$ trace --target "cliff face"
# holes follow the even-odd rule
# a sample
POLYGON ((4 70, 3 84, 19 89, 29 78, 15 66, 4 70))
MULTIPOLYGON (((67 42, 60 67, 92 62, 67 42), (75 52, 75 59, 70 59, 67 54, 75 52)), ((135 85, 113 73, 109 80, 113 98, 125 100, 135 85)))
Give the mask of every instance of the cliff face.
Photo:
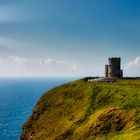
POLYGON ((133 140, 140 139, 140 80, 121 80, 116 83, 89 83, 83 80, 79 80, 55 88, 51 90, 44 94, 35 107, 32 114, 23 127, 23 131, 21 136, 21 140, 87 140, 96 139, 101 140, 108 139, 119 140, 128 138, 133 140))

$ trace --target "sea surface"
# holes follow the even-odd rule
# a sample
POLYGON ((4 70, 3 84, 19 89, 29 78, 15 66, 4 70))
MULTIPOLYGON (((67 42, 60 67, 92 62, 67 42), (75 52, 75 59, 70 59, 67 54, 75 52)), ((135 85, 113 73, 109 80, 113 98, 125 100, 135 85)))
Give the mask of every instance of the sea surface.
POLYGON ((19 77, 21 78, 0 78, 0 140, 19 140, 20 135, 22 130, 22 126, 27 119, 31 114, 34 107, 38 100, 45 92, 54 87, 65 83, 77 79, 75 78, 23 78, 19 77))

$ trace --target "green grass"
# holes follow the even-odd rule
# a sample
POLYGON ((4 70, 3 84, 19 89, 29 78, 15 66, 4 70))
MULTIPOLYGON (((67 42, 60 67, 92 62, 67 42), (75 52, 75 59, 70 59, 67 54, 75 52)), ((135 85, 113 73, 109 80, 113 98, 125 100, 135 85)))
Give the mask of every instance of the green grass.
POLYGON ((90 83, 83 80, 78 80, 74 82, 71 82, 53 89, 44 94, 35 107, 32 114, 23 127, 23 132, 20 140, 90 140, 94 139, 101 140, 120 140, 131 139, 135 140, 140 139, 140 80, 136 79, 132 80, 125 80, 121 79, 114 83, 90 83))

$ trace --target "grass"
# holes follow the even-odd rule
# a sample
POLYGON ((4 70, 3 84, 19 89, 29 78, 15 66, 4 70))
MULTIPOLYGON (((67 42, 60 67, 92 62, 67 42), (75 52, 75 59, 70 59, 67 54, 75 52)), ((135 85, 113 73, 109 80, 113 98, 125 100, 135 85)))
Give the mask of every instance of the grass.
POLYGON ((121 79, 114 83, 90 83, 83 80, 78 80, 74 82, 71 82, 53 89, 44 94, 35 107, 32 114, 23 127, 23 132, 20 140, 83 140, 90 140, 94 139, 101 140, 120 140, 131 139, 135 140, 140 139, 140 79, 131 79, 125 80, 126 79, 121 79))

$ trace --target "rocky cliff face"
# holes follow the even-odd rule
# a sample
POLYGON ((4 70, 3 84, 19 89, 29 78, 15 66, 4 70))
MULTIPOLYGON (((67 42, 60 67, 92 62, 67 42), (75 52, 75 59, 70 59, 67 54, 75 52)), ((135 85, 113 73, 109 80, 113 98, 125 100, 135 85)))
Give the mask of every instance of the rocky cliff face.
POLYGON ((115 83, 89 83, 83 80, 79 80, 55 88, 51 90, 44 94, 35 107, 32 114, 23 127, 23 131, 21 136, 21 140, 87 140, 96 139, 100 140, 109 139, 119 139, 119 140, 128 138, 133 140, 140 139, 140 80, 121 80, 115 83))

